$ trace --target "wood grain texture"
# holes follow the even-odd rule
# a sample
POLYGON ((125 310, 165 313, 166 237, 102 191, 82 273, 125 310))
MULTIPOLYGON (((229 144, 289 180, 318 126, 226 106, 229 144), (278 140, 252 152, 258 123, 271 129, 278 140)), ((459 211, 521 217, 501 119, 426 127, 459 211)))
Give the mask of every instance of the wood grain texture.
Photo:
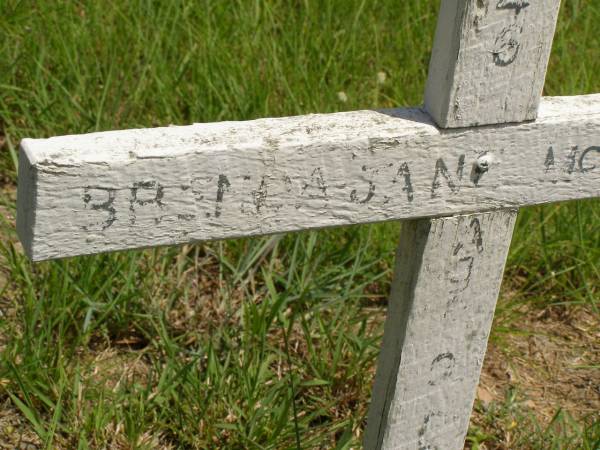
POLYGON ((559 0, 442 0, 425 94, 426 109, 441 127, 461 127, 522 121, 535 119, 544 80, 559 8, 559 0))
POLYGON ((468 425, 474 396, 484 356, 505 261, 516 217, 515 209, 497 212, 410 221, 403 224, 385 329, 383 347, 380 355, 365 439, 365 449, 462 449, 468 425))
MULTIPOLYGON (((498 211, 482 214, 405 222, 397 259, 397 265, 365 439, 366 449, 463 449, 473 402, 517 211, 498 211)), ((522 121, 536 117, 559 5, 559 0, 544 0, 531 3, 527 0, 443 0, 430 67, 425 106, 440 127, 449 128, 522 121)), ((529 155, 527 149, 508 146, 502 156, 521 160, 522 170, 537 178, 529 164, 537 158, 529 155)), ((567 150, 565 171, 573 173, 579 147, 573 145, 567 150)), ((517 188, 524 199, 531 195, 521 182, 506 173, 506 186, 517 188)), ((556 161, 553 145, 549 145, 544 162, 546 174, 555 169, 556 161)), ((478 165, 491 168, 499 155, 494 152, 481 157, 478 165)), ((520 140, 521 126, 506 128, 514 131, 513 139, 520 140)), ((581 155, 581 171, 587 173, 586 157, 581 155)), ((538 188, 554 195, 554 186, 538 188)), ((583 150, 586 155, 595 151, 596 145, 583 150)), ((541 118, 547 114, 543 103, 541 118)))
POLYGON ((384 112, 366 111, 162 128, 106 132, 41 139, 24 139, 21 146, 18 197, 17 230, 28 256, 38 260, 125 249, 389 220, 447 215, 580 198, 600 196, 600 95, 544 99, 537 122, 443 131, 433 125, 428 115, 419 109, 401 109, 384 112), (481 156, 491 165, 481 165, 481 156))

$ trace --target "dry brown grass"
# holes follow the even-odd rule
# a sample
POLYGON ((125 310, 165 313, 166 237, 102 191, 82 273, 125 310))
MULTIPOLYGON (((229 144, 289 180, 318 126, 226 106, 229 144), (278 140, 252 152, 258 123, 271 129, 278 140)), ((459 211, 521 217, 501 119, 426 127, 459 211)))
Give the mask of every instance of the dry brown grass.
POLYGON ((526 405, 536 416, 541 423, 548 424, 556 412, 560 408, 579 418, 600 411, 600 316, 588 307, 582 306, 549 306, 541 311, 523 304, 519 321, 511 325, 517 330, 503 337, 501 347, 493 343, 489 345, 479 388, 490 394, 492 399, 501 400, 504 396, 505 391, 511 387, 517 387, 526 400, 526 405))

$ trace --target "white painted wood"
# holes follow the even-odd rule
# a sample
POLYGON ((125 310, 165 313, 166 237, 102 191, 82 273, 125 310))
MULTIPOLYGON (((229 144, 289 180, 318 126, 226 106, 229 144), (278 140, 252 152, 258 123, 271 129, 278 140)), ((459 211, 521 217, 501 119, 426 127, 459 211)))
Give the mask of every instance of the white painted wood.
MULTIPOLYGON (((404 224, 381 353, 365 437, 365 449, 463 449, 473 402, 517 212, 505 211, 409 222, 404 224)), ((431 59, 425 104, 436 123, 443 128, 452 128, 525 121, 536 117, 559 6, 559 0, 472 0, 443 0, 431 59)), ((554 178, 546 188, 530 164, 537 159, 526 147, 508 145, 500 152, 488 152, 476 161, 481 170, 491 169, 501 159, 513 158, 520 161, 521 168, 500 175, 505 181, 491 188, 496 192, 510 186, 525 200, 532 193, 524 186, 536 184, 538 190, 554 196, 557 182, 554 178), (515 172, 528 173, 529 179, 514 177, 515 172)), ((590 172, 587 158, 600 148, 593 144, 581 152, 576 143, 566 148, 564 171, 573 173, 579 156, 581 173, 590 172)), ((544 174, 556 169, 555 147, 551 143, 546 150, 544 174)), ((493 129, 503 128, 512 134, 513 143, 528 135, 521 126, 494 125, 493 129)), ((544 122, 547 112, 543 102, 539 121, 544 122)), ((490 189, 482 203, 494 197, 490 189)), ((512 202, 515 207, 526 203, 512 202)), ((598 180, 594 189, 598 195, 598 180)))
POLYGON ((401 109, 384 112, 366 111, 162 128, 108 132, 21 141, 17 227, 26 252, 35 260, 134 248, 388 220, 447 215, 596 196, 600 195, 600 95, 544 99, 537 122, 442 131, 432 124, 428 115, 419 109, 401 109), (478 159, 483 156, 490 164, 487 172, 478 159))
POLYGON ((482 125, 535 120, 559 7, 559 0, 443 0, 425 96, 425 107, 441 131, 422 109, 369 111, 90 134, 21 142, 17 227, 26 252, 35 260, 132 248, 397 219, 428 217, 489 210, 498 210, 444 218, 411 220, 403 227, 384 338, 365 438, 366 449, 462 449, 516 216, 516 206, 600 196, 600 95, 544 99, 537 122, 467 128, 482 125))
MULTIPOLYGON (((497 209, 501 211, 410 221, 404 225, 365 440, 366 449, 462 449, 516 215, 516 206, 600 196, 600 95, 549 99, 543 101, 537 122, 440 131, 422 110, 369 111, 102 133, 21 142, 17 228, 27 254, 37 260, 124 249, 396 219, 428 217, 497 209)), ((425 95, 425 108, 442 129, 535 120, 559 7, 559 0, 443 0, 425 95)))
POLYGON ((365 439, 365 449, 462 449, 484 355, 506 257, 516 217, 516 209, 497 212, 410 221, 403 224, 396 260, 396 269, 389 303, 382 351, 380 355, 365 439))
POLYGON ((559 8, 559 0, 442 0, 430 66, 425 96, 426 109, 441 127, 461 127, 522 121, 535 119, 544 80, 559 8))

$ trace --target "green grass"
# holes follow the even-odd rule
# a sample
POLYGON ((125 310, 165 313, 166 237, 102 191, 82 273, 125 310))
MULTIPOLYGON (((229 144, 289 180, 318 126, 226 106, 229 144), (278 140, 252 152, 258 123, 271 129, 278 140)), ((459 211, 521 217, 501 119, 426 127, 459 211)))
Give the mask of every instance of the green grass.
MULTIPOLYGON (((151 448, 170 445, 174 448, 349 448, 358 446, 367 408, 399 225, 394 223, 79 258, 33 265, 20 253, 14 233, 15 148, 21 138, 160 125, 420 104, 437 13, 437 2, 416 0, 126 1, 61 2, 2 0, 0 10, 0 126, 5 139, 0 154, 0 237, 0 409, 15 419, 9 426, 0 419, 0 434, 9 444, 18 433, 46 448, 151 448)), ((491 337, 500 344, 519 319, 517 305, 525 301, 541 309, 557 303, 597 310, 600 281, 600 208, 596 200, 524 209, 520 214, 507 268, 507 289, 519 293, 500 303, 498 313, 505 318, 491 337)), ((600 5, 594 0, 564 2, 544 92, 546 96, 600 92, 600 5)), ((501 437, 481 430, 510 428, 510 418, 523 421, 532 435, 519 441, 520 448, 567 448, 575 441, 578 448, 593 448, 599 441, 598 417, 578 420, 562 414, 546 429, 507 400, 486 415, 486 426, 473 426, 468 437, 473 444, 499 445, 501 437)))
POLYGON ((516 389, 509 389, 503 402, 493 404, 487 409, 478 402, 475 407, 479 414, 479 423, 472 422, 467 439, 473 450, 483 450, 490 447, 490 443, 495 448, 527 448, 555 450, 571 449, 586 450, 596 450, 600 445, 600 422, 597 417, 589 416, 576 420, 569 414, 558 408, 548 425, 542 426, 533 414, 519 405, 520 395, 516 389), (491 433, 487 430, 496 431, 491 433))

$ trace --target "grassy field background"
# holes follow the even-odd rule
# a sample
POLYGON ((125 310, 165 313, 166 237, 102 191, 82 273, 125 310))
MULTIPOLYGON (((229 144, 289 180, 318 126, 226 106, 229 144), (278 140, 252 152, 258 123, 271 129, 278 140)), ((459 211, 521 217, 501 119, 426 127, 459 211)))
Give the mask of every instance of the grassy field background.
MULTIPOLYGON (((0 13, 0 448, 257 448, 359 448, 381 334, 399 224, 393 223, 78 258, 32 265, 25 258, 14 234, 16 151, 20 139, 103 130, 421 104, 437 13, 438 1, 392 0, 61 1, 1 0, 0 13)), ((472 448, 599 449, 600 441, 600 202, 596 200, 522 209, 520 213, 467 442, 472 448)), ((600 92, 600 3, 595 0, 564 0, 545 87, 545 95, 567 95, 600 92)))

